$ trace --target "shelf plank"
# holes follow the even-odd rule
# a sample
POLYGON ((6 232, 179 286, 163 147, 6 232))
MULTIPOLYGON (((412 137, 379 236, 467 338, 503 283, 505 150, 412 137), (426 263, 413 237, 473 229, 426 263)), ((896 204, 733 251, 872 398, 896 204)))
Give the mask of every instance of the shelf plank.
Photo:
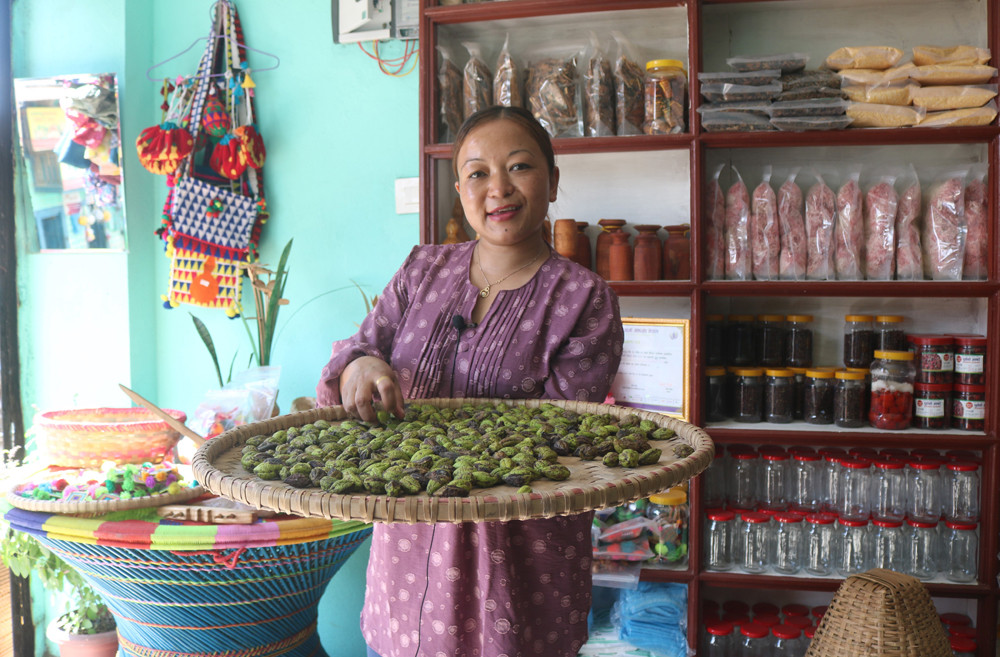
POLYGON ((689 296, 695 289, 694 284, 689 281, 609 281, 611 286, 619 296, 637 297, 642 296, 689 296))
POLYGON ((443 24, 526 18, 555 15, 577 14, 589 12, 630 10, 687 6, 687 0, 509 0, 504 2, 490 2, 429 7, 424 10, 425 17, 436 24, 443 24))
POLYGON ((640 575, 640 581, 657 582, 690 583, 695 577, 690 569, 682 570, 677 570, 661 568, 642 568, 640 575))
MULTIPOLYGON (((743 588, 767 590, 822 591, 835 592, 845 580, 839 577, 781 576, 770 574, 755 575, 735 572, 720 572, 704 571, 699 576, 701 583, 708 586, 731 588, 743 588)), ((985 598, 993 595, 992 587, 982 584, 961 584, 931 581, 924 583, 932 596, 970 598, 985 598)))
MULTIPOLYGON (((691 149, 694 137, 689 133, 661 135, 613 136, 605 137, 574 137, 553 139, 553 147, 556 155, 575 154, 624 153, 643 151, 680 150, 691 149)), ((452 143, 442 143, 440 144, 429 144, 424 146, 424 153, 435 159, 450 159, 452 155, 452 143)))
POLYGON ((802 296, 825 297, 893 297, 948 298, 988 298, 1000 289, 998 283, 986 281, 706 281, 700 285, 709 295, 724 296, 802 296))
POLYGON ((984 450, 997 444, 997 438, 981 432, 938 431, 910 430, 895 432, 866 429, 844 429, 830 425, 813 425, 801 422, 783 425, 763 423, 743 424, 738 428, 731 426, 723 427, 708 425, 705 429, 713 440, 721 444, 746 443, 766 445, 789 445, 850 447, 861 445, 892 447, 947 449, 965 449, 984 450))
POLYGON ((861 146, 925 144, 987 143, 1000 132, 996 126, 938 128, 850 129, 831 131, 784 132, 780 131, 734 132, 707 132, 700 135, 699 140, 709 148, 827 147, 833 144, 840 146, 861 146))

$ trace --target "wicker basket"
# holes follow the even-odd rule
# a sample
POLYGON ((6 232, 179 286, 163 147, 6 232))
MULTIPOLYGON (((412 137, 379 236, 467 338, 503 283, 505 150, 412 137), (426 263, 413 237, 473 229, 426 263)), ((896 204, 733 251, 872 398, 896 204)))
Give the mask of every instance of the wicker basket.
MULTIPOLYGON (((43 412, 36 423, 41 448, 48 464, 72 467, 99 468, 105 461, 113 461, 118 464, 158 463, 164 460, 180 440, 181 435, 145 408, 96 408, 43 412)), ((186 414, 180 411, 165 409, 167 413, 181 422, 186 421, 186 414)))
POLYGON ((884 569, 874 569, 847 578, 836 592, 824 616, 806 653, 806 657, 952 657, 950 644, 929 593, 922 583, 914 577, 884 569))
POLYGON ((349 419, 343 407, 335 406, 295 413, 237 427, 210 440, 195 455, 191 462, 195 477, 209 492, 256 507, 297 515, 369 522, 457 522, 504 521, 559 516, 606 508, 643 498, 694 477, 711 464, 715 447, 706 432, 695 426, 658 413, 602 404, 555 400, 425 399, 418 401, 444 408, 456 408, 467 403, 494 403, 500 401, 509 405, 534 407, 548 403, 579 412, 602 413, 618 416, 633 414, 675 431, 678 441, 691 448, 691 453, 681 458, 673 456, 668 446, 657 464, 630 469, 605 467, 601 462, 562 457, 559 461, 570 469, 571 477, 564 481, 535 481, 531 493, 517 494, 514 488, 505 486, 473 490, 469 497, 434 497, 425 493, 400 498, 369 494, 335 494, 316 488, 299 490, 279 481, 264 481, 246 471, 240 463, 242 446, 249 437, 321 420, 334 421, 349 419))

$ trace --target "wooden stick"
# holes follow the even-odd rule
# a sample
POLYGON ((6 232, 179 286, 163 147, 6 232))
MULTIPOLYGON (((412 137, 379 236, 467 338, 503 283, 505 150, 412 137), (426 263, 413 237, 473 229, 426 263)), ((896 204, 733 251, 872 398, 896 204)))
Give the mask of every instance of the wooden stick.
POLYGON ((189 438, 194 442, 197 447, 201 447, 205 444, 206 440, 201 436, 162 409, 122 384, 118 385, 133 401, 146 408, 155 415, 164 421, 172 428, 189 438))

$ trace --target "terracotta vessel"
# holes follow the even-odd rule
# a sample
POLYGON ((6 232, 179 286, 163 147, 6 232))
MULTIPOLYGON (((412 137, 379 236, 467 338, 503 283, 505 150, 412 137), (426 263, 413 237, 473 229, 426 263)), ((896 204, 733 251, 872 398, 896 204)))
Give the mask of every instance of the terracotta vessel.
POLYGON ((634 245, 634 280, 658 280, 662 279, 663 253, 663 248, 657 233, 659 225, 643 224, 634 226, 638 232, 634 245))

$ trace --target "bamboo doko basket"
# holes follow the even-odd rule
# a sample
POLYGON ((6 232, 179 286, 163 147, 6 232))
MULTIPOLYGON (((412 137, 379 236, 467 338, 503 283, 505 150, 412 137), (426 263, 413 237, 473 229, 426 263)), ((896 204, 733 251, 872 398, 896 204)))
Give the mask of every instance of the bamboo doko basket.
POLYGON ((630 469, 605 467, 600 461, 585 461, 572 457, 560 457, 559 462, 571 469, 571 477, 564 481, 537 480, 531 483, 533 492, 518 495, 512 487, 502 485, 473 491, 469 497, 436 497, 425 494, 398 498, 362 493, 338 495, 316 488, 298 489, 278 481, 265 481, 246 471, 240 464, 241 450, 249 437, 307 424, 321 419, 334 422, 349 418, 341 406, 326 407, 282 416, 238 427, 217 436, 198 450, 191 462, 195 478, 211 492, 255 507, 303 516, 382 522, 431 522, 506 521, 567 515, 616 506, 645 497, 680 483, 698 474, 712 463, 715 447, 706 432, 691 424, 657 413, 602 404, 557 400, 428 399, 416 401, 444 408, 456 408, 463 405, 502 402, 512 406, 536 407, 548 403, 581 413, 595 413, 623 417, 631 413, 677 432, 676 439, 651 443, 664 451, 657 464, 630 469), (681 443, 693 449, 692 453, 682 458, 674 457, 672 448, 681 443))
POLYGON ((824 616, 806 653, 806 657, 952 657, 951 647, 929 593, 919 580, 911 576, 884 569, 873 569, 847 578, 836 592, 824 616))

